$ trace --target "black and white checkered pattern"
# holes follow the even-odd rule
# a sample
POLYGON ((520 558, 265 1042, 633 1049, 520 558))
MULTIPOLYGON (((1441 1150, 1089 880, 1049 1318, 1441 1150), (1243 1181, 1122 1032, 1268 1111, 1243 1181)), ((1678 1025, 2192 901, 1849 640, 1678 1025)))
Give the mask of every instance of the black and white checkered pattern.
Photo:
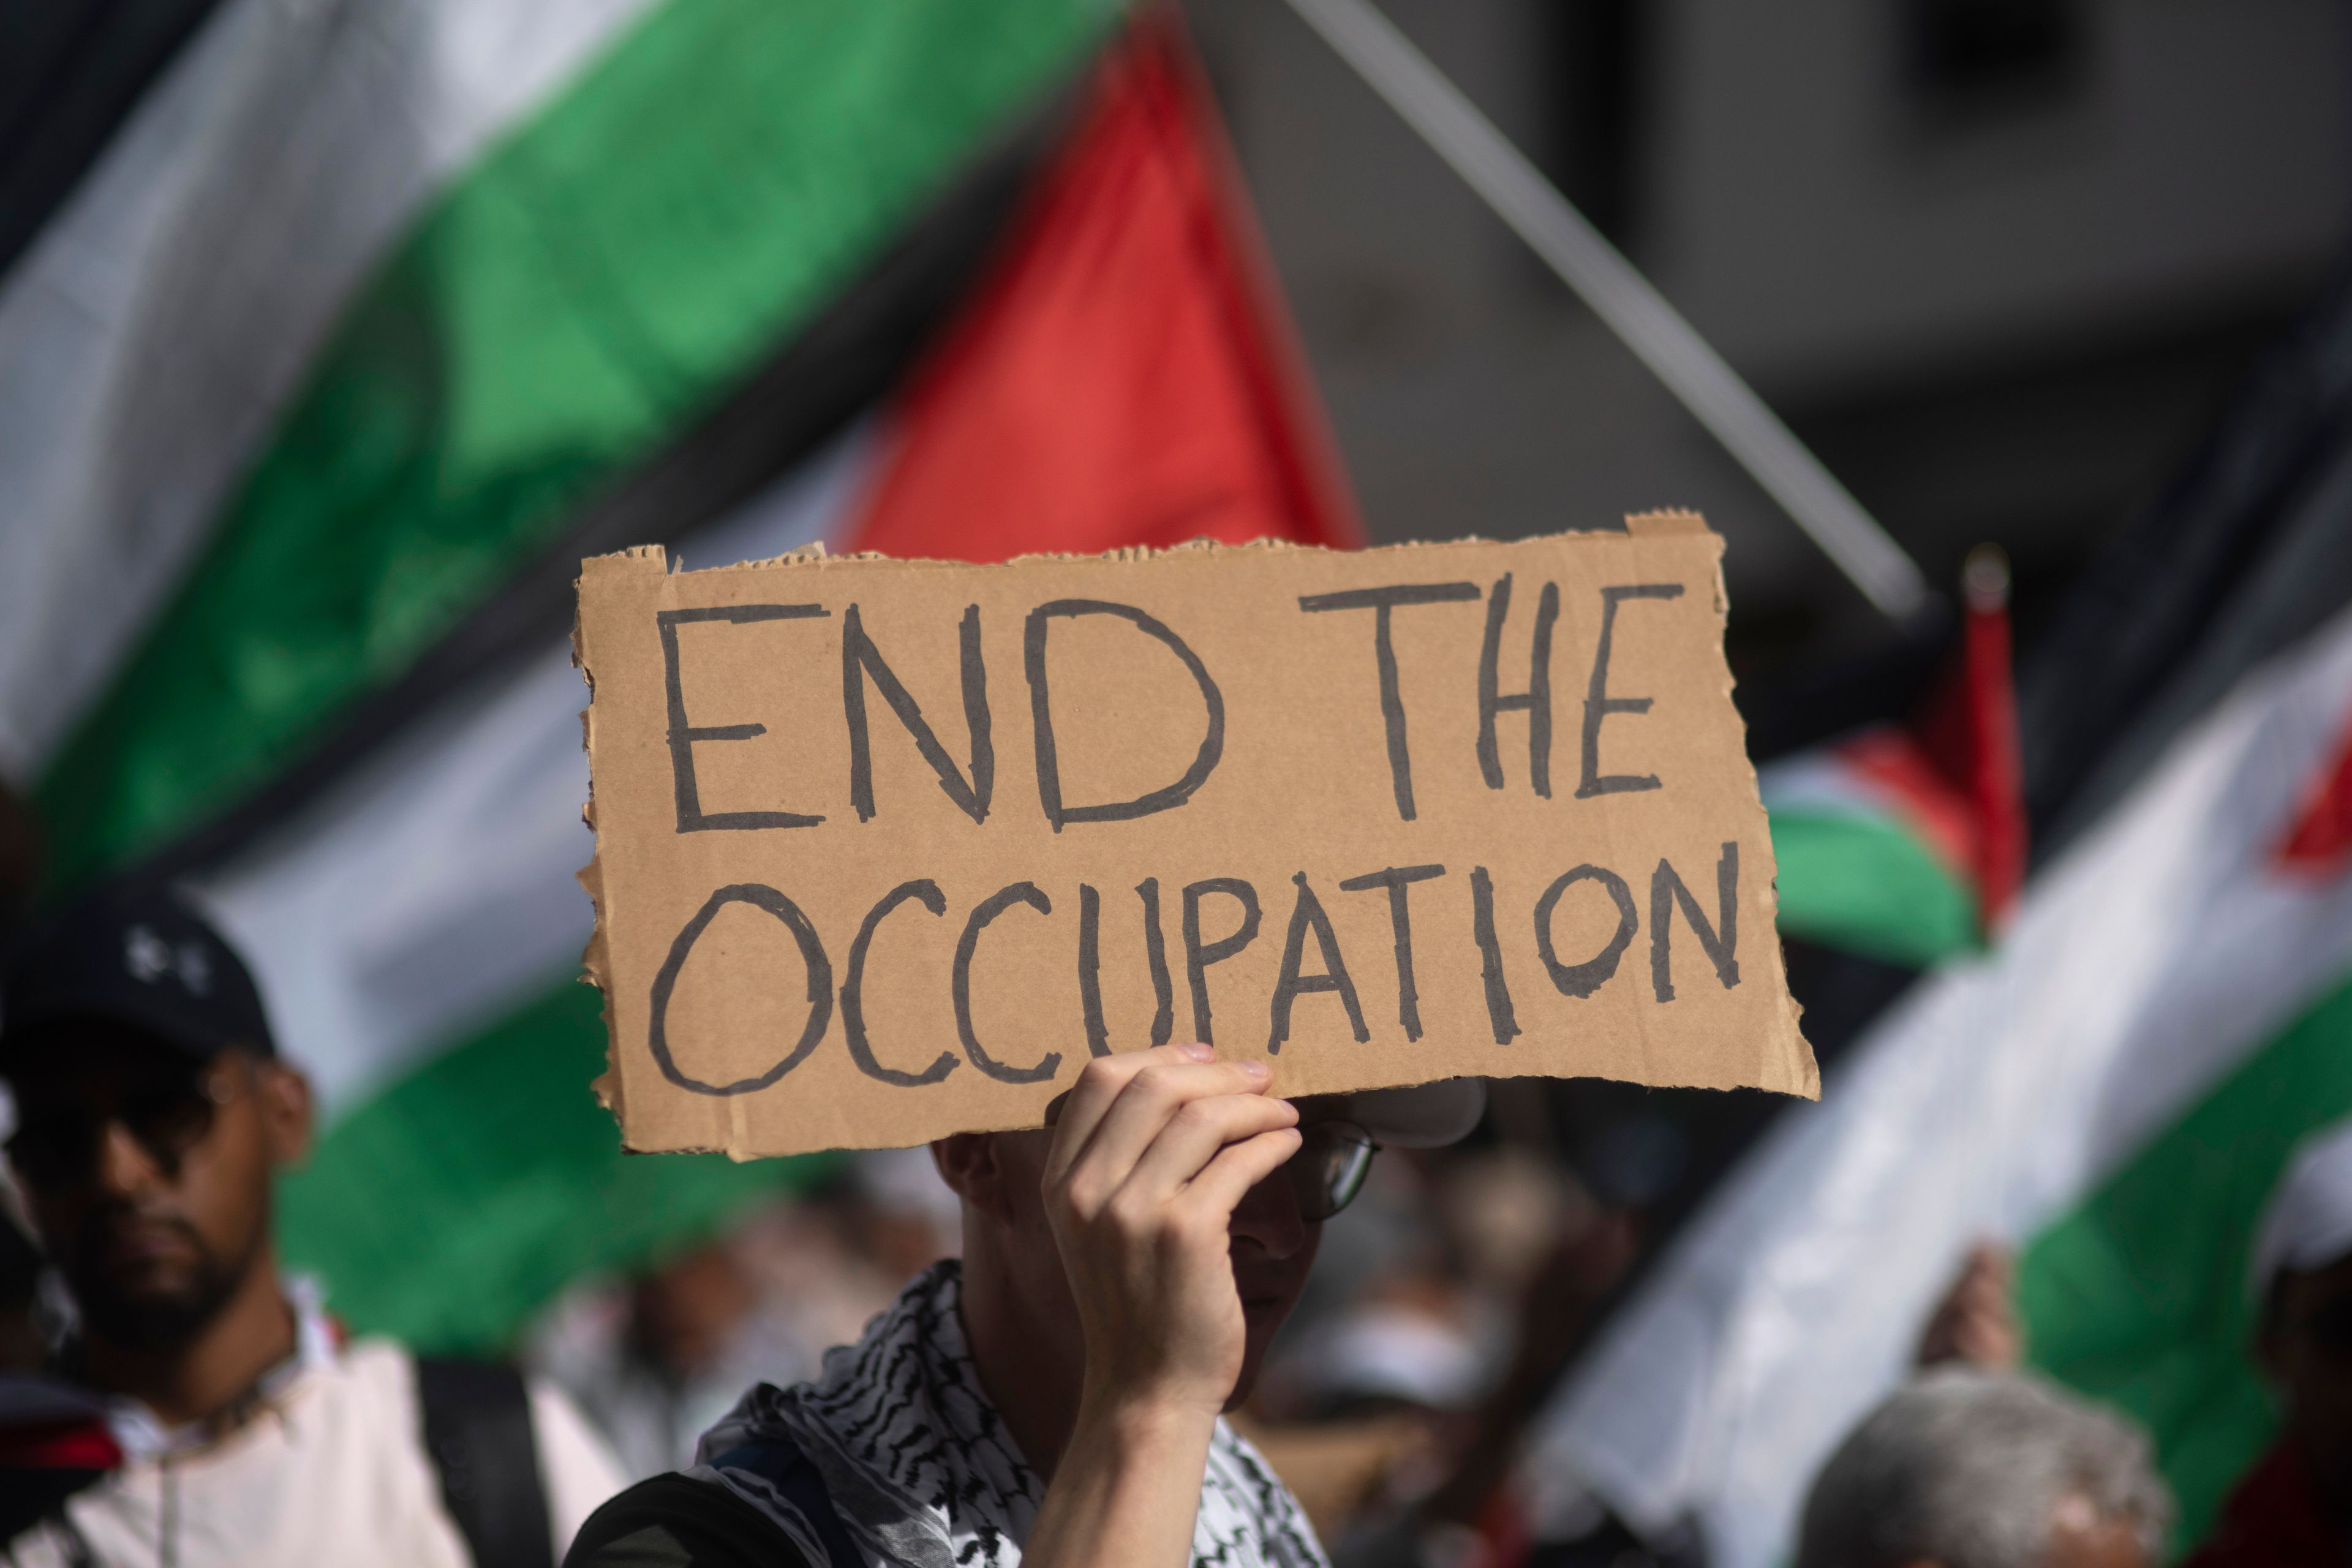
MULTIPOLYGON (((917 1278, 856 1344, 829 1352, 818 1379, 784 1390, 760 1384, 701 1439, 694 1476, 727 1486, 773 1520, 814 1563, 827 1561, 816 1527, 761 1475, 712 1459, 764 1444, 790 1443, 817 1467, 842 1523, 869 1561, 917 1568, 1013 1568, 1045 1492, 985 1394, 966 1345, 959 1311, 960 1265, 950 1259, 917 1278)), ((1193 1541, 1193 1563, 1216 1568, 1328 1568, 1326 1559, 1295 1499, 1251 1446, 1220 1420, 1210 1451, 1193 1541)))

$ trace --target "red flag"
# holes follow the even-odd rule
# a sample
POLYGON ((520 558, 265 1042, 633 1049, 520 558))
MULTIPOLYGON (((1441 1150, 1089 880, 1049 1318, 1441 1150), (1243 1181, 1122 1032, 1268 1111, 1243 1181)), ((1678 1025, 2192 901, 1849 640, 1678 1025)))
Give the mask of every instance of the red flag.
POLYGON ((992 561, 1031 552, 1095 552, 1121 546, 1270 537, 1337 546, 1360 544, 1361 532, 1272 283, 1202 79, 1172 15, 1153 11, 1136 23, 1101 65, 1078 127, 1016 221, 1008 247, 948 335, 902 395, 876 489, 852 535, 853 546, 899 556, 992 561))
POLYGON ((2027 834, 2008 608, 2010 577, 2007 563, 1997 549, 1982 546, 1971 552, 1963 574, 1964 625, 1956 688, 1947 695, 1928 737, 1938 761, 1969 802, 1974 830, 1971 866, 1979 893, 1979 922, 1989 933, 1999 930, 2017 899, 2025 873, 2027 834))
POLYGON ((2290 868, 2326 877, 2339 873, 2352 858, 2352 723, 2347 723, 2344 739, 2330 764, 2315 778, 2290 831, 2279 850, 2280 862, 2290 868))
POLYGON ((1910 723, 1874 725, 1837 743, 1833 754, 1845 768, 1904 818, 1924 843, 1975 891, 1979 928, 1989 936, 1997 932, 2022 889, 2028 843, 2008 609, 2009 575, 2005 561, 1991 546, 1972 552, 1963 577, 1964 616, 1960 644, 1947 672, 1910 723))

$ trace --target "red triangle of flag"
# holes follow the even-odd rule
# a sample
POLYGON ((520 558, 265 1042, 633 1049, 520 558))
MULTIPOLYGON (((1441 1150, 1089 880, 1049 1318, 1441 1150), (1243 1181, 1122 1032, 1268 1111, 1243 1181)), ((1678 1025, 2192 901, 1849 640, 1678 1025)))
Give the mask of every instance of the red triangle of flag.
POLYGON ((2281 863, 2291 869, 2324 876, 2333 875, 2352 864, 2352 724, 2347 724, 2346 733, 2328 766, 2315 779, 2294 825, 2278 850, 2281 863))
POLYGON ((1134 25, 1101 64, 1081 121, 1017 219, 1010 243, 940 344, 902 393, 877 481, 848 543, 896 556, 992 561, 1033 552, 1097 552, 1122 546, 1275 538, 1336 546, 1359 544, 1361 533, 1285 321, 1195 64, 1172 16, 1154 12, 1134 25))

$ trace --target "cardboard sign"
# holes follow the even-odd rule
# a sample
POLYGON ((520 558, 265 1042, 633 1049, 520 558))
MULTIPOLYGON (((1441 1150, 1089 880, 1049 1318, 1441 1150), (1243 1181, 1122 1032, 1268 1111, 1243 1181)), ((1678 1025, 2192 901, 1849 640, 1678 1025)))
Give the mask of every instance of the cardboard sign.
POLYGON ((674 574, 657 547, 586 561, 581 580, 576 656, 587 673, 596 859, 583 875, 599 915, 587 968, 605 993, 612 1060, 599 1086, 632 1150, 724 1150, 738 1156, 916 1143, 953 1131, 1032 1127, 1092 1055, 1190 1038, 1271 1062, 1276 1093, 1308 1094, 1474 1075, 1538 1074, 1818 1093, 1775 939, 1772 851, 1722 655, 1721 541, 1691 514, 1650 514, 1616 532, 1337 552, 1267 544, 969 565, 816 556, 674 574))

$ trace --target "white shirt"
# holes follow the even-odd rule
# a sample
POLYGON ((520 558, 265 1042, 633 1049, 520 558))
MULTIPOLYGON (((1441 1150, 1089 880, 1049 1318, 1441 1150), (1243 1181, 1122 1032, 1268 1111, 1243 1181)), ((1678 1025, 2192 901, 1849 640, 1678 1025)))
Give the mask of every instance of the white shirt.
MULTIPOLYGON (((12 1565, 65 1568, 79 1560, 127 1568, 472 1568, 470 1554, 442 1502, 438 1478, 425 1450, 414 1358, 391 1342, 361 1341, 339 1349, 315 1331, 303 1333, 303 1352, 264 1388, 263 1409, 226 1436, 200 1445, 178 1441, 127 1411, 110 1413, 109 1424, 128 1455, 125 1464, 68 1501, 65 1531, 47 1522, 0 1550, 12 1565), (71 1535, 78 1535, 89 1557, 79 1558, 71 1535)), ((573 1407, 553 1391, 533 1384, 529 1390, 535 1442, 557 1559, 590 1512, 625 1484, 615 1463, 573 1407)))

